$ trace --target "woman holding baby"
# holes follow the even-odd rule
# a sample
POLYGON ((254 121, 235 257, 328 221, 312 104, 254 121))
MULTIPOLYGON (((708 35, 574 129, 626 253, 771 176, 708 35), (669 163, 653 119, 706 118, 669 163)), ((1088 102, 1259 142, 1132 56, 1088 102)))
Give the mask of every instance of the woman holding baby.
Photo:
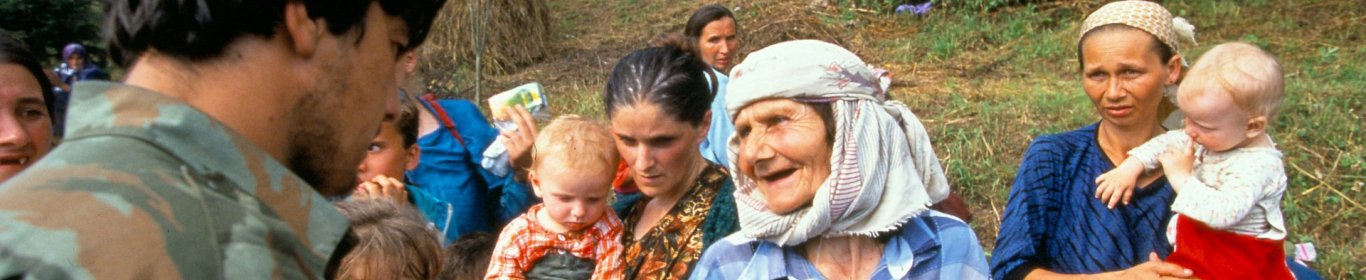
POLYGON ((1111 209, 1096 197, 1096 178, 1126 159, 1128 151, 1165 132, 1161 122, 1174 107, 1164 94, 1181 81, 1183 70, 1182 46, 1194 41, 1189 24, 1174 23, 1172 15, 1159 4, 1143 1, 1119 1, 1102 7, 1085 18, 1078 43, 1082 85, 1100 117, 1100 122, 1071 131, 1037 137, 1026 151, 1008 200, 992 260, 993 279, 1055 279, 1086 276, 1134 278, 1191 277, 1190 271, 1158 259, 1171 253, 1171 247, 1163 234, 1175 194, 1160 173, 1149 174, 1138 179, 1138 188, 1126 200, 1128 205, 1111 209))
POLYGON ((710 67, 691 52, 676 46, 647 48, 633 52, 619 61, 607 83, 604 99, 606 111, 611 123, 611 132, 619 152, 629 169, 635 186, 640 191, 619 193, 613 207, 625 224, 622 240, 625 277, 629 279, 683 279, 692 273, 693 267, 706 247, 738 229, 732 183, 727 170, 703 158, 697 146, 706 138, 712 115, 707 111, 713 98, 704 72, 710 67))

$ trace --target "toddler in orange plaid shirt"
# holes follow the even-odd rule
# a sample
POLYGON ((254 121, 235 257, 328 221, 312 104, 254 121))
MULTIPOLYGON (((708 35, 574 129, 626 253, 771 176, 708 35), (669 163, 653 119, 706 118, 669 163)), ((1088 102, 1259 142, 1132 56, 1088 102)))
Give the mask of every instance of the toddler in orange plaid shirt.
POLYGON ((509 223, 501 232, 486 274, 485 279, 517 279, 550 277, 561 279, 621 279, 623 268, 620 258, 622 247, 619 241, 622 231, 622 221, 608 208, 608 200, 619 157, 609 132, 604 126, 588 119, 571 115, 555 119, 541 131, 535 140, 532 155, 533 162, 529 176, 535 193, 544 202, 530 208, 528 212, 509 223))

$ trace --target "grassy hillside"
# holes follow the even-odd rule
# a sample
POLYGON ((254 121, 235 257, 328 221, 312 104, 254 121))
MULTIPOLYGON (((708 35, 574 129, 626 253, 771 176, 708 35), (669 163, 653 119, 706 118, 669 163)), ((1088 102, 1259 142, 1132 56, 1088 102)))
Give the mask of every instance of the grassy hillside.
MULTIPOLYGON (((728 1, 739 18, 747 52, 789 38, 816 38, 837 42, 860 54, 865 60, 894 71, 893 96, 910 104, 927 126, 955 190, 964 195, 976 215, 973 226, 987 249, 993 248, 1000 216, 1022 152, 1034 136, 1072 129, 1099 120, 1080 87, 1076 56, 1077 29, 1085 15, 1100 3, 1070 1, 1018 4, 1014 1, 975 0, 953 7, 937 7, 926 17, 892 15, 885 1, 856 1, 863 6, 810 7, 807 1, 728 1)), ((1201 46, 1185 53, 1192 60, 1217 42, 1248 41, 1278 54, 1287 73, 1287 99, 1271 133, 1285 156, 1291 182, 1283 206, 1290 231, 1288 243, 1313 242, 1319 249, 1319 260, 1311 265, 1330 279, 1366 279, 1366 145, 1362 119, 1366 114, 1366 30, 1366 8, 1351 1, 1165 1, 1168 9, 1194 22, 1201 46)), ((703 1, 628 0, 624 1, 549 0, 555 40, 551 57, 505 75, 484 77, 485 94, 529 81, 540 81, 552 95, 554 111, 603 118, 600 97, 606 77, 616 60, 660 32, 680 30, 689 12, 703 1)), ((438 77, 458 91, 468 89, 471 73, 466 65, 438 77)))

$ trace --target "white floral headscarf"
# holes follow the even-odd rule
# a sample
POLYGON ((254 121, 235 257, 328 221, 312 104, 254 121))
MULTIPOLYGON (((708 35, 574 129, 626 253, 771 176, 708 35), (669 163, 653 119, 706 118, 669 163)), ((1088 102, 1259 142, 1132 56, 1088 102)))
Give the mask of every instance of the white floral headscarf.
POLYGON ((834 115, 835 133, 831 159, 831 174, 819 188, 809 207, 780 215, 769 210, 765 198, 751 179, 743 175, 737 168, 739 144, 735 135, 730 139, 729 148, 733 178, 738 186, 735 193, 742 232, 752 238, 767 240, 785 246, 800 244, 812 238, 855 235, 872 236, 898 229, 902 223, 928 209, 929 205, 947 197, 949 192, 947 181, 924 128, 916 116, 902 102, 886 100, 886 95, 878 84, 877 75, 856 55, 839 46, 815 40, 799 40, 776 44, 753 53, 732 70, 726 103, 728 114, 733 118, 748 105, 760 100, 782 98, 831 103, 834 115))

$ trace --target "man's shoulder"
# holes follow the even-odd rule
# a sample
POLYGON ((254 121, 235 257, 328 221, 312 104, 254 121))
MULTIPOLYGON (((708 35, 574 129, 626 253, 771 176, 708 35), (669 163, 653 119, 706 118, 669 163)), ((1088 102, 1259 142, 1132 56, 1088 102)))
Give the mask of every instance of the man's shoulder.
POLYGON ((137 139, 99 139, 100 145, 87 146, 90 142, 78 141, 64 145, 0 187, 0 224, 6 225, 0 232, 0 275, 20 273, 43 278, 47 276, 84 278, 106 276, 118 271, 136 271, 152 278, 180 278, 189 275, 214 275, 221 271, 210 270, 186 274, 175 267, 184 266, 204 267, 217 265, 217 253, 211 252, 215 236, 205 227, 203 201, 181 188, 186 182, 177 170, 159 162, 166 162, 165 154, 150 146, 136 144, 137 139), (193 256, 177 253, 178 250, 202 250, 193 256), (122 269, 108 270, 108 263, 121 263, 122 269), (95 148, 102 153, 90 153, 95 148))
POLYGON ((180 181, 181 176, 170 176, 178 173, 177 166, 181 165, 180 161, 165 150, 139 138, 118 136, 96 136, 68 141, 57 147, 27 169, 4 184, 3 189, 18 185, 33 186, 48 185, 70 191, 90 189, 95 190, 104 190, 111 185, 160 185, 170 181, 180 181))

